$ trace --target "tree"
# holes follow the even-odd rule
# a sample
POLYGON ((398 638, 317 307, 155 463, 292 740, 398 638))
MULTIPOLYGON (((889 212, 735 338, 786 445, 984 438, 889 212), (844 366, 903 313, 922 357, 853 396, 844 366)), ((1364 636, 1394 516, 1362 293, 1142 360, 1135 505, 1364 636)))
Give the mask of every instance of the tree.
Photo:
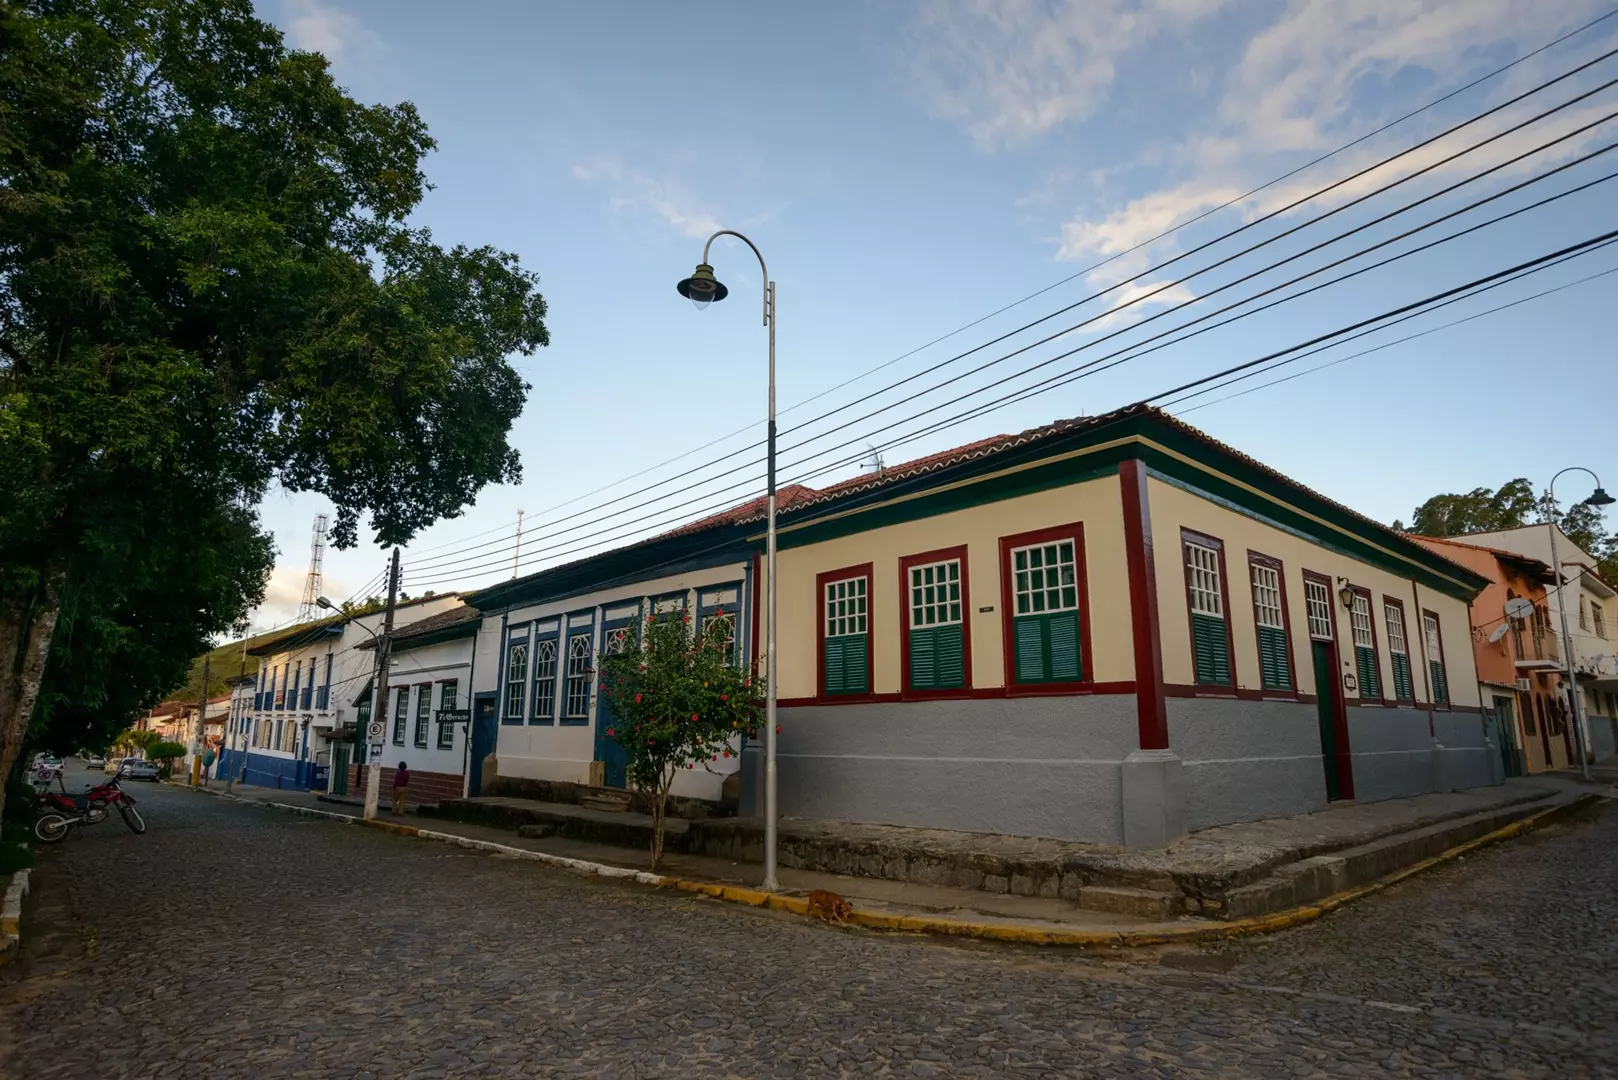
MULTIPOLYGON (((9 0, 0 6, 0 775, 15 761, 50 668, 73 669, 83 658, 57 659, 56 630, 71 615, 107 623, 101 637, 139 634, 149 593, 100 589, 139 567, 175 574, 139 539, 165 516, 257 506, 270 485, 324 494, 334 504, 333 544, 353 546, 365 518, 380 544, 401 544, 429 523, 459 513, 487 483, 517 481, 521 469, 506 438, 529 389, 507 359, 547 344, 544 301, 514 256, 486 247, 442 247, 407 221, 427 187, 421 161, 434 145, 413 105, 362 106, 334 84, 322 56, 287 49, 278 31, 254 17, 250 0, 9 0), (122 528, 136 541, 126 552, 113 541, 122 528)), ((242 603, 216 590, 187 621, 168 613, 175 641, 191 635, 187 659, 230 625, 242 603)), ((229 571, 251 595, 250 564, 229 571)), ((80 620, 74 643, 96 638, 80 620)))
POLYGON ((1567 538, 1597 561, 1596 573, 1610 584, 1618 584, 1618 534, 1610 535, 1606 532, 1604 509, 1580 501, 1564 512, 1548 490, 1539 497, 1537 505, 1539 520, 1558 524, 1567 538))
POLYGON ((633 788, 650 796, 653 809, 652 870, 661 866, 668 792, 678 771, 706 768, 737 753, 741 736, 755 738, 764 718, 764 703, 750 676, 731 661, 727 643, 734 625, 720 615, 708 620, 700 639, 693 634, 689 615, 647 618, 639 633, 625 641, 621 652, 599 658, 602 691, 610 696, 615 721, 606 734, 628 752, 627 777, 633 788))
POLYGON ((161 767, 160 772, 165 778, 172 774, 173 762, 184 757, 187 749, 181 743, 165 740, 152 743, 146 750, 146 757, 153 762, 160 763, 161 767))
POLYGON ((137 729, 130 729, 122 734, 117 741, 117 745, 128 754, 145 754, 149 749, 163 740, 160 734, 154 731, 137 729))
MULTIPOLYGON (((1525 478, 1519 478, 1508 482, 1495 491, 1480 487, 1466 494, 1441 494, 1430 498, 1416 508, 1409 531, 1422 536, 1449 537, 1471 533, 1501 531, 1527 524, 1537 507, 1532 485, 1525 478)), ((1394 528, 1402 529, 1401 523, 1395 521, 1394 528)))

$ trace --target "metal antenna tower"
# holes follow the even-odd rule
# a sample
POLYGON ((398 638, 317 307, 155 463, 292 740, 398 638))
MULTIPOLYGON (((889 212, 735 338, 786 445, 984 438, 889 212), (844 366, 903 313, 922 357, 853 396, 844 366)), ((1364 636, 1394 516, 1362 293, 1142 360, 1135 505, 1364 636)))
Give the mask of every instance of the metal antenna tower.
POLYGON ((320 514, 315 517, 312 533, 310 565, 297 619, 301 622, 313 619, 317 611, 317 599, 321 593, 323 558, 328 522, 327 514, 320 514))

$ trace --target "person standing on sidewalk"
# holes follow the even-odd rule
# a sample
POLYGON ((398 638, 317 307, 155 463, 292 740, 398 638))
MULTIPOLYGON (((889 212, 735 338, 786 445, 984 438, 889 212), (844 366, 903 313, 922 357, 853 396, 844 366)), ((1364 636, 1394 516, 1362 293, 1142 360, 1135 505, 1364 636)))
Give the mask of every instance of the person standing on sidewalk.
POLYGON ((409 771, 406 763, 401 761, 395 773, 392 784, 392 811, 394 815, 401 815, 404 811, 405 800, 410 777, 409 771))

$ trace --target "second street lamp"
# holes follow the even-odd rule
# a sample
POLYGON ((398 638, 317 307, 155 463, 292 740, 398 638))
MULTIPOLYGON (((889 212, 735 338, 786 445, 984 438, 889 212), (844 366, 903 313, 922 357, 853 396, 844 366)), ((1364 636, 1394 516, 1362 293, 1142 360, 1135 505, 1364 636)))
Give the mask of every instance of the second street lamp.
POLYGON ((766 704, 764 793, 765 843, 763 888, 777 890, 777 699, 776 656, 777 643, 776 522, 776 497, 775 284, 769 277, 764 258, 750 239, 733 230, 718 230, 705 243, 702 259, 691 276, 678 283, 677 291, 701 309, 728 296, 728 289, 716 278, 708 261, 711 244, 720 236, 733 236, 748 245, 758 259, 764 280, 763 321, 768 330, 767 496, 766 569, 766 704))
MULTIPOLYGON (((1564 581, 1558 553, 1557 536, 1560 531, 1560 525, 1552 520, 1549 529, 1550 546, 1562 635, 1563 661, 1567 667, 1569 679, 1569 702, 1582 779, 1591 780, 1587 739, 1582 717, 1579 696, 1576 657, 1569 628, 1566 602, 1562 592, 1564 581)), ((1562 470, 1553 476, 1549 488, 1551 503, 1555 507, 1554 484, 1564 473, 1576 471, 1587 473, 1596 481, 1595 492, 1581 503, 1598 508, 1612 505, 1615 501, 1603 488, 1599 477, 1592 471, 1586 468, 1574 466, 1562 470)), ((1578 579, 1581 585, 1584 571, 1582 565, 1578 579)))

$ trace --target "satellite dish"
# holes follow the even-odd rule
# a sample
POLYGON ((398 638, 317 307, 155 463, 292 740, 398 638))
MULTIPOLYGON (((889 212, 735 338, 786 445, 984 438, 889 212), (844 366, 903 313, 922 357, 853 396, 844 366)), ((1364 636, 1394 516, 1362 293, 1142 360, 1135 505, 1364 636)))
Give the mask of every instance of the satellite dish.
POLYGON ((1508 623, 1503 623, 1491 632, 1487 639, 1489 643, 1496 643, 1506 635, 1510 628, 1508 623))
POLYGON ((1508 600, 1505 605, 1505 612, 1508 618, 1519 620, 1528 618, 1533 614, 1534 606, 1528 599, 1517 597, 1508 600))

